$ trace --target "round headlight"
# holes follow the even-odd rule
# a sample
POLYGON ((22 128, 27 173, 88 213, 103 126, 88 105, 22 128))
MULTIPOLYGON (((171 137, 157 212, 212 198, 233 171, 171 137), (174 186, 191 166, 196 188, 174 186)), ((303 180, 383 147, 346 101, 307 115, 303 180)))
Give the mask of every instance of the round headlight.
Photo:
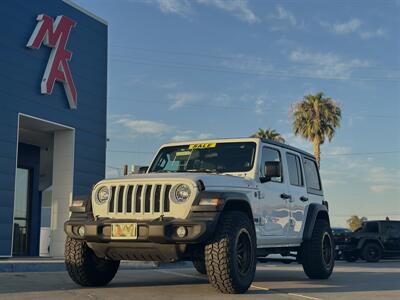
POLYGON ((186 201, 190 198, 191 194, 191 190, 189 186, 185 184, 181 184, 177 186, 175 190, 175 198, 177 203, 182 203, 186 201))
POLYGON ((109 188, 106 186, 104 186, 99 189, 98 189, 96 197, 98 203, 101 204, 102 204, 109 200, 110 194, 109 188))

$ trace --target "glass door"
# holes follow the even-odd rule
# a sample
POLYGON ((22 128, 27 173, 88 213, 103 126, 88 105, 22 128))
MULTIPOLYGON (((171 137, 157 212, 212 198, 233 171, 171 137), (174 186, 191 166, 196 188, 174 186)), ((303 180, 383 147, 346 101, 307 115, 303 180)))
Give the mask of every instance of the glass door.
POLYGON ((28 255, 29 220, 30 217, 29 212, 29 206, 31 194, 30 191, 30 170, 22 168, 17 168, 16 181, 15 188, 14 211, 14 225, 13 248, 13 256, 24 256, 28 255))

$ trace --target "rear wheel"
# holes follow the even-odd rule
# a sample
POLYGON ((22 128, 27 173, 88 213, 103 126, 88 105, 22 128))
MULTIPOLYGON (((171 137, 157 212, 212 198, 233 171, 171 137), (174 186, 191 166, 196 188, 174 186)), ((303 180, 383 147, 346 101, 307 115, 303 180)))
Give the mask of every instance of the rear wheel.
POLYGON ((211 284, 217 289, 223 293, 233 294, 246 292, 250 286, 254 277, 256 266, 256 243, 255 232, 253 224, 246 214, 236 211, 228 211, 222 215, 213 241, 205 247, 205 261, 208 277, 211 284))
POLYGON ((302 257, 302 262, 303 268, 307 276, 311 279, 326 279, 330 277, 334 267, 334 248, 333 237, 328 221, 321 219, 317 219, 313 231, 311 239, 308 241, 303 242, 302 257))
POLYGON ((105 260, 96 256, 92 249, 89 248, 85 241, 76 240, 69 237, 67 237, 65 248, 65 264, 69 275, 73 281, 82 286, 103 286, 108 284, 114 277, 119 267, 120 262, 118 261, 105 260))
POLYGON ((362 252, 362 258, 368 262, 377 262, 381 259, 382 255, 382 250, 380 246, 378 244, 374 243, 368 243, 363 247, 362 252))

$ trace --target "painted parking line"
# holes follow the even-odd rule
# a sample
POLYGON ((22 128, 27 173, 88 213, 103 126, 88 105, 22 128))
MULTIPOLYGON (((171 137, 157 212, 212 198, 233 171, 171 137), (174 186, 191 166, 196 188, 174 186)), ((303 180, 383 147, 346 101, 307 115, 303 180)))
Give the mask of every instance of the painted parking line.
MULTIPOLYGON (((284 295, 295 297, 312 300, 323 300, 320 298, 318 298, 304 295, 295 293, 286 293, 280 290, 271 289, 264 287, 263 287, 256 285, 251 285, 251 288, 257 289, 259 290, 268 291, 279 294, 284 295)), ((174 271, 166 270, 157 270, 158 272, 166 274, 178 276, 186 278, 196 279, 200 279, 205 280, 206 278, 201 276, 188 274, 183 273, 174 271)))
POLYGON ((316 300, 323 300, 320 298, 318 298, 304 295, 295 293, 286 293, 280 290, 272 289, 267 288, 254 285, 251 285, 252 288, 260 290, 269 291, 278 294, 285 295, 285 294, 289 296, 303 298, 303 299, 316 300))
POLYGON ((314 300, 321 300, 323 299, 319 298, 308 296, 295 293, 287 293, 287 295, 301 298, 305 299, 314 300))
POLYGON ((270 291, 270 289, 268 288, 260 287, 255 285, 251 285, 252 288, 266 291, 270 291))

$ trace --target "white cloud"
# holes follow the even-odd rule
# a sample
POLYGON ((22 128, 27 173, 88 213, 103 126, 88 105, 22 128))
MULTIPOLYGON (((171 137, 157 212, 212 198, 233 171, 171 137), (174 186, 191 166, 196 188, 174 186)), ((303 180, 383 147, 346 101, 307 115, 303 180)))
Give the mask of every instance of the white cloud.
POLYGON ((282 6, 278 5, 276 8, 276 11, 275 18, 279 20, 288 21, 292 26, 296 26, 297 22, 297 20, 293 13, 286 9, 282 6))
POLYGON ((270 104, 274 101, 270 99, 269 98, 268 92, 262 92, 264 93, 256 94, 243 94, 240 98, 240 100, 244 103, 246 107, 252 108, 255 114, 262 115, 266 113, 269 108, 270 110, 270 104))
POLYGON ((336 34, 342 35, 351 34, 357 34, 361 39, 366 40, 373 38, 384 37, 386 36, 386 32, 383 28, 379 28, 374 30, 366 30, 364 25, 362 21, 356 18, 354 18, 346 22, 332 24, 328 22, 322 21, 320 23, 322 26, 328 28, 332 32, 336 34))
POLYGON ((254 106, 254 110, 256 114, 262 114, 266 111, 264 110, 265 108, 265 101, 262 99, 258 99, 256 100, 255 101, 254 106))
POLYGON ((200 100, 200 96, 198 94, 183 92, 179 92, 181 93, 171 94, 167 97, 173 101, 169 108, 171 110, 177 109, 183 107, 188 104, 195 103, 200 100))
POLYGON ((284 30, 290 28, 304 29, 304 23, 303 21, 299 21, 296 17, 291 11, 280 5, 276 6, 276 7, 274 12, 268 15, 268 19, 275 21, 270 25, 270 29, 273 31, 284 30))
POLYGON ((163 13, 179 15, 183 17, 188 17, 194 13, 193 3, 200 5, 206 5, 214 7, 230 14, 245 22, 251 24, 256 23, 261 21, 248 5, 248 0, 197 0, 193 1, 185 0, 146 0, 146 2, 154 5, 158 6, 163 13))
POLYGON ((332 26, 332 30, 334 33, 341 34, 347 34, 355 32, 359 29, 362 23, 359 19, 352 19, 348 21, 343 23, 337 23, 332 26))
POLYGON ((301 74, 302 73, 307 76, 334 77, 341 77, 348 78, 351 74, 356 68, 365 67, 369 66, 369 63, 366 61, 358 59, 354 59, 346 60, 335 54, 331 53, 310 52, 305 50, 295 50, 290 53, 289 58, 290 61, 298 63, 304 63, 304 66, 298 67, 297 71, 301 74))
POLYGON ((350 154, 352 150, 351 147, 345 146, 328 146, 328 147, 323 155, 343 155, 350 154))
POLYGON ((367 180, 370 184, 370 190, 375 193, 382 193, 395 190, 400 192, 400 185, 399 187, 400 177, 400 171, 398 170, 382 167, 371 167, 367 175, 367 180))
POLYGON ((171 131, 172 127, 164 123, 156 121, 148 120, 142 120, 132 119, 127 117, 123 117, 114 121, 114 124, 120 125, 127 130, 132 136, 141 135, 162 135, 170 131, 171 131))
POLYGON ((395 186, 389 185, 371 185, 370 188, 371 191, 375 193, 382 193, 395 190, 398 190, 399 188, 395 186))
POLYGON ((191 130, 185 130, 181 131, 179 129, 173 137, 172 136, 172 141, 177 141, 194 140, 209 139, 213 137, 213 134, 209 133, 196 133, 195 131, 191 130))
POLYGON ((180 86, 181 83, 177 81, 169 81, 167 82, 161 83, 157 86, 160 88, 170 90, 174 89, 180 86))
POLYGON ((178 141, 189 140, 207 139, 212 138, 214 134, 207 132, 198 131, 189 129, 181 129, 176 126, 169 125, 163 122, 150 120, 137 119, 130 115, 111 115, 109 119, 112 126, 112 134, 113 139, 118 138, 124 139, 124 140, 138 137, 151 136, 161 137, 166 140, 178 141))
POLYGON ((384 37, 386 36, 386 32, 381 28, 380 28, 373 31, 365 31, 360 33, 360 37, 365 40, 378 37, 384 37))
POLYGON ((260 73, 260 74, 269 72, 274 71, 274 66, 265 59, 259 57, 242 54, 233 54, 221 61, 221 66, 228 68, 237 70, 243 72, 260 73))
POLYGON ((228 0, 230 1, 222 0, 197 0, 198 3, 213 6, 221 10, 229 13, 233 15, 241 20, 251 24, 260 22, 260 20, 253 11, 249 8, 247 0, 228 0))
POLYGON ((157 5, 159 8, 163 13, 172 14, 176 14, 185 17, 189 16, 192 12, 192 7, 190 1, 186 0, 148 0, 145 2, 157 5))

